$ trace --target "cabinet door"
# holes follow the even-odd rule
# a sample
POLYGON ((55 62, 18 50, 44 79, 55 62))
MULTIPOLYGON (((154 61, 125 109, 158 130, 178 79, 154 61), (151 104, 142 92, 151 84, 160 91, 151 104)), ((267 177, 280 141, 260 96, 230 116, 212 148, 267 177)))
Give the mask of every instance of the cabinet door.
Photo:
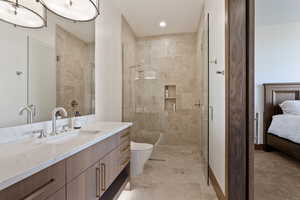
POLYGON ((47 199, 48 200, 65 200, 66 198, 66 196, 65 191, 66 193, 65 187, 63 188, 47 199))
POLYGON ((107 155, 100 161, 101 173, 101 182, 100 180, 101 186, 101 195, 106 191, 116 178, 119 174, 120 170, 120 166, 119 162, 120 158, 120 153, 119 148, 116 148, 115 150, 111 152, 107 155))
POLYGON ((98 200, 100 197, 100 188, 100 164, 99 162, 89 168, 79 176, 76 178, 71 182, 67 184, 67 200, 98 200))

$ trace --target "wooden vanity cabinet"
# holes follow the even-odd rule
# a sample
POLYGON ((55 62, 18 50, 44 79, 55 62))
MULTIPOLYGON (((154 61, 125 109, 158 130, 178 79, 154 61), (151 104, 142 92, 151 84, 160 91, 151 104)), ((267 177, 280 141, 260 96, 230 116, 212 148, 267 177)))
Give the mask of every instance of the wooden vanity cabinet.
POLYGON ((118 134, 117 134, 106 139, 84 150, 72 156, 66 160, 67 170, 66 169, 67 177, 67 182, 70 182, 80 174, 82 173, 87 169, 106 155, 118 146, 119 144, 118 134))
POLYGON ((90 148, 71 157, 67 161, 67 179, 72 181, 67 183, 67 200, 95 200, 100 198, 109 188, 120 174, 123 169, 127 166, 130 161, 130 133, 128 129, 127 129, 112 137, 108 140, 102 142, 90 148), (96 158, 100 159, 92 166, 84 170, 84 166, 88 166, 93 159, 90 158, 96 158), (82 173, 80 175, 76 177, 78 173, 82 173))
POLYGON ((112 151, 91 167, 89 168, 80 175, 74 179, 69 183, 67 183, 67 200, 96 200, 100 198, 106 191, 111 185, 120 173, 121 172, 120 157, 120 148, 118 147, 112 151))
POLYGON ((110 199, 104 196, 109 193, 109 196, 114 196, 116 192, 120 191, 119 185, 125 185, 129 179, 129 172, 130 152, 130 135, 129 128, 117 134, 106 139, 70 157, 12 186, 4 190, 0 191, 0 200, 88 200, 110 199), (113 190, 109 189, 112 185, 113 190), (124 173, 126 177, 124 179, 124 173))
MULTIPOLYGON (((53 195, 62 188, 63 188, 66 182, 65 179, 65 161, 62 161, 30 177, 12 186, 0 191, 0 199, 3 200, 45 200, 53 195)), ((56 197, 55 200, 64 200, 64 198, 60 198, 56 197)))

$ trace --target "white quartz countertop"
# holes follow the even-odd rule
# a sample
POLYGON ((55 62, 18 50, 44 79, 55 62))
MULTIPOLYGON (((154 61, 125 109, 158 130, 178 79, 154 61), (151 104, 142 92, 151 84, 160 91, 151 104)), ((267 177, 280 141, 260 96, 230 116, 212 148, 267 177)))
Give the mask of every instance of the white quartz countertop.
POLYGON ((28 138, 5 144, 0 144, 0 191, 28 177, 73 155, 107 138, 112 136, 121 131, 133 125, 132 123, 110 122, 94 122, 87 125, 76 135, 64 140, 54 143, 48 143, 41 141, 45 139, 32 138, 28 138), (100 132, 92 132, 92 130, 100 132))

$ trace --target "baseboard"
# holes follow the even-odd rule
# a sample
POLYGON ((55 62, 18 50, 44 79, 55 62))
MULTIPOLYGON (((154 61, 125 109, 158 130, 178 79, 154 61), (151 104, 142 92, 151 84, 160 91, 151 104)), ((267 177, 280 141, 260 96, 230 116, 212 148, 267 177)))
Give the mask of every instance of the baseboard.
POLYGON ((255 150, 263 150, 264 146, 263 144, 255 144, 255 150))
POLYGON ((209 166, 209 177, 211 181, 211 183, 214 189, 219 200, 224 200, 226 199, 224 194, 214 174, 211 168, 209 166))

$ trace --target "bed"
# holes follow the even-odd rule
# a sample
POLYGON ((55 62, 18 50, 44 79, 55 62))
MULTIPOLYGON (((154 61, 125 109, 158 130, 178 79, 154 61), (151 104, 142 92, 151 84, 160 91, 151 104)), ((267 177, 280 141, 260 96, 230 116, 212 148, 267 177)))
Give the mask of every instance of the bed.
POLYGON ((290 115, 283 114, 283 113, 279 105, 280 104, 288 100, 300 100, 300 83, 273 83, 271 84, 264 84, 265 97, 264 104, 264 150, 266 151, 277 150, 286 154, 296 159, 300 160, 300 116, 290 115))

